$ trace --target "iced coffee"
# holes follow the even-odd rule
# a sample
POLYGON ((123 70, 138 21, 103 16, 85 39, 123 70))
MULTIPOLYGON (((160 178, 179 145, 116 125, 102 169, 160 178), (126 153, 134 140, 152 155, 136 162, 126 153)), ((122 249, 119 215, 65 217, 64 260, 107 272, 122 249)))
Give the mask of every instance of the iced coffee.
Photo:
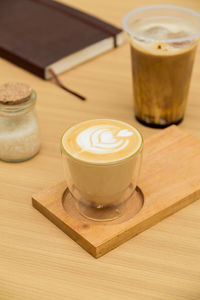
POLYGON ((183 15, 185 11, 180 16, 175 12, 176 8, 169 13, 171 6, 167 6, 166 11, 159 6, 159 11, 156 15, 148 14, 148 9, 144 10, 146 14, 132 20, 129 26, 134 34, 129 36, 130 41, 132 64, 133 85, 134 95, 134 106, 136 118, 143 123, 149 126, 156 127, 164 127, 173 124, 177 124, 183 119, 187 100, 195 54, 197 48, 200 17, 194 12, 198 18, 198 22, 191 19, 183 15))

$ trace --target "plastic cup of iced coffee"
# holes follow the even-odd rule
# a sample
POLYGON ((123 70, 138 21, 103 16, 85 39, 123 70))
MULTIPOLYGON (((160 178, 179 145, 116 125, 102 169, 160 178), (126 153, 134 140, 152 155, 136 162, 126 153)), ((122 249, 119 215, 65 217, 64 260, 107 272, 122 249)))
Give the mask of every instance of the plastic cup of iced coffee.
POLYGON ((200 14, 193 10, 182 7, 167 5, 153 5, 135 9, 127 14, 123 19, 123 29, 127 32, 130 44, 131 52, 134 99, 134 107, 136 118, 142 123, 151 127, 160 127, 160 128, 179 123, 183 120, 187 101, 195 55, 200 35, 200 14))

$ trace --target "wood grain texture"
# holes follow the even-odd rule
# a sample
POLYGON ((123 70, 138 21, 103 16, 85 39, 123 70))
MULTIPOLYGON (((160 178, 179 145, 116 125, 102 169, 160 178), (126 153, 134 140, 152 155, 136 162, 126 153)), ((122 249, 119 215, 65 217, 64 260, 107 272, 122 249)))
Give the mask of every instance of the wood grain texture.
MULTIPOLYGON (((33 159, 24 163, 14 164, 0 162, 0 300, 49 299, 64 300, 95 299, 102 300, 147 300, 198 300, 200 296, 200 241, 200 201, 196 202, 129 241, 96 261, 68 237, 34 209, 31 205, 31 195, 64 179, 59 149, 60 137, 66 128, 74 122, 96 117, 120 119, 138 127, 146 138, 160 131, 139 125, 134 118, 132 103, 131 76, 129 48, 127 44, 119 48, 61 75, 60 79, 69 87, 87 96, 87 102, 83 103, 59 88, 52 82, 44 81, 0 58, 0 84, 10 81, 21 81, 29 84, 36 90, 38 95, 37 110, 41 128, 42 147, 40 154, 33 159)), ((115 24, 120 26, 122 16, 133 8, 154 3, 166 3, 166 0, 143 0, 139 1, 133 0, 119 1, 109 0, 62 0, 65 2, 100 17, 115 24)), ((184 122, 179 127, 200 138, 200 90, 199 86, 200 78, 200 49, 198 49, 184 122)), ((189 7, 200 12, 200 0, 175 0, 168 3, 189 7)))
POLYGON ((127 207, 123 216, 111 222, 96 222, 90 221, 81 216, 77 211, 72 198, 69 193, 65 193, 66 187, 66 182, 59 183, 52 187, 33 196, 32 201, 33 206, 87 251, 95 257, 98 258, 136 235, 149 228, 166 217, 197 200, 200 196, 200 140, 174 126, 171 126, 160 133, 146 140, 144 144, 144 157, 139 185, 142 189, 145 198, 144 205, 136 192, 133 196, 127 203, 127 207), (139 207, 139 212, 135 215, 135 205, 137 212, 139 207))

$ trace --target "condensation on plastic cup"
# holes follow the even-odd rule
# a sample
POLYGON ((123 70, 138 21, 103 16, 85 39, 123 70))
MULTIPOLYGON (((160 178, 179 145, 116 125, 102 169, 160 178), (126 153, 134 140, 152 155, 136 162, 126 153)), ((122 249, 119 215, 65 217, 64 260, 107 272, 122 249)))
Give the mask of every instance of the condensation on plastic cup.
POLYGON ((123 18, 122 22, 123 28, 128 35, 133 38, 146 42, 156 42, 156 41, 168 43, 181 43, 187 41, 194 41, 200 37, 200 13, 188 8, 178 6, 170 5, 152 5, 150 6, 145 6, 137 8, 127 13, 123 18), (138 34, 131 29, 131 27, 139 18, 150 17, 156 17, 154 16, 163 17, 172 17, 181 18, 193 25, 194 29, 196 28, 196 32, 192 34, 185 37, 174 38, 168 39, 158 39, 150 37, 145 36, 141 34, 138 34))

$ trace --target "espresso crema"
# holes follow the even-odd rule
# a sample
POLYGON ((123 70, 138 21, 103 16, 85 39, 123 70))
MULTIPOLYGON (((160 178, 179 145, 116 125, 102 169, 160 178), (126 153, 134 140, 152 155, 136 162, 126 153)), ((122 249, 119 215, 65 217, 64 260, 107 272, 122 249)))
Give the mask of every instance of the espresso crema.
POLYGON ((80 123, 72 127, 66 131, 62 139, 62 143, 63 147, 68 154, 78 159, 86 162, 99 163, 106 163, 119 161, 129 157, 135 153, 139 150, 142 144, 142 138, 139 132, 133 127, 123 122, 114 120, 106 119, 98 119, 94 120, 91 120, 80 123))

